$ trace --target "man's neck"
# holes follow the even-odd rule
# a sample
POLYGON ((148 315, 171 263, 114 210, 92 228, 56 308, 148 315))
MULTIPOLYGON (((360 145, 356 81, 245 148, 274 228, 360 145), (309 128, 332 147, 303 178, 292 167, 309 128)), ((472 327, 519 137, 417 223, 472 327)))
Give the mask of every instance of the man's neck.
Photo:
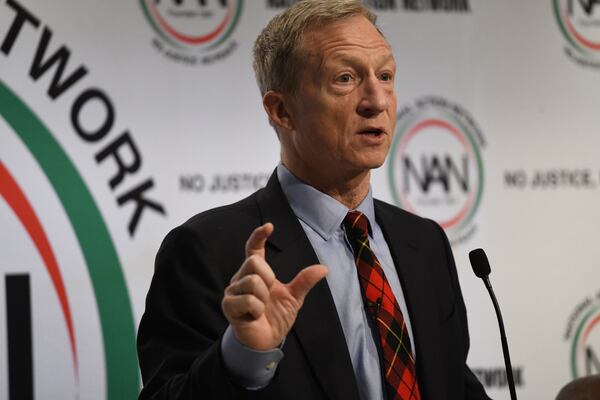
POLYGON ((364 200, 368 193, 370 184, 370 170, 348 176, 333 176, 326 174, 311 173, 306 171, 295 169, 283 162, 287 169, 300 180, 335 199, 350 209, 354 209, 364 200))

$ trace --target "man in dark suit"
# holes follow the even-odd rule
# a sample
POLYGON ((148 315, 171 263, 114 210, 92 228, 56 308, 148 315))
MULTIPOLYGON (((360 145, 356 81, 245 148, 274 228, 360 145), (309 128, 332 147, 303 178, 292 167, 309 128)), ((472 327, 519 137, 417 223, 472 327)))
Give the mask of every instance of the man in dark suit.
POLYGON ((488 399, 482 387, 466 365, 469 344, 466 313, 451 252, 445 235, 438 225, 372 198, 369 172, 383 164, 395 129, 396 100, 394 88, 395 64, 389 45, 375 26, 375 16, 357 1, 347 0, 302 1, 271 21, 255 42, 254 65, 265 109, 281 143, 281 161, 266 187, 240 202, 199 214, 168 234, 157 256, 155 273, 138 333, 138 349, 144 386, 140 398, 173 399, 448 399, 488 399))

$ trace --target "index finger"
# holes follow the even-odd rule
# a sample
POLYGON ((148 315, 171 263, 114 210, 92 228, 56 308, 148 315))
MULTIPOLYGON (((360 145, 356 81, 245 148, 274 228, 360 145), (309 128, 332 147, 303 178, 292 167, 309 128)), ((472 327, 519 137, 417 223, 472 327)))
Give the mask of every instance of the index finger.
POLYGON ((266 223, 261 226, 255 229, 251 234, 246 243, 245 249, 246 257, 247 258, 253 255, 257 255, 264 259, 265 257, 265 245, 268 238, 274 230, 274 227, 272 223, 266 223))

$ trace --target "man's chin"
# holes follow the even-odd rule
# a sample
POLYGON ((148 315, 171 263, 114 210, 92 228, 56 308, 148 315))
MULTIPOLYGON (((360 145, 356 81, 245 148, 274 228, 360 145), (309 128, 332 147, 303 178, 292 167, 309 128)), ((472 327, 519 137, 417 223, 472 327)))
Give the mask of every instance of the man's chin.
POLYGON ((366 160, 364 164, 366 169, 370 170, 375 169, 377 169, 384 165, 386 157, 375 157, 372 159, 366 160))
POLYGON ((380 168, 384 164, 385 158, 383 161, 377 160, 379 161, 373 161, 361 163, 362 164, 357 165, 354 171, 353 175, 360 175, 364 173, 367 173, 373 170, 380 168))

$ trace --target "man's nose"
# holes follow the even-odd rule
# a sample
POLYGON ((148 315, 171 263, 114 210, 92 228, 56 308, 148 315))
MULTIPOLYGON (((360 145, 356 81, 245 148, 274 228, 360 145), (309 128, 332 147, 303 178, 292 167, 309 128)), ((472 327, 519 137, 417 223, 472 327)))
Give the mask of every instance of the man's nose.
POLYGON ((377 115, 384 111, 389 107, 391 99, 390 98, 393 94, 393 87, 391 90, 388 83, 383 82, 376 77, 373 76, 363 81, 362 93, 362 97, 358 105, 357 111, 361 116, 369 118, 377 115))

